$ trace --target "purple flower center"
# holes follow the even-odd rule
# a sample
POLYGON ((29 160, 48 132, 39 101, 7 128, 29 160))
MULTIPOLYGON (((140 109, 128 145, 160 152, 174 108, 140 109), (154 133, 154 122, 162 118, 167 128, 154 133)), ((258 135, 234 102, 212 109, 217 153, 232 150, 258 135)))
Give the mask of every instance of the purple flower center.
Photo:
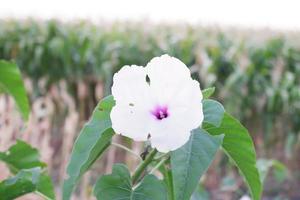
POLYGON ((168 111, 168 107, 166 106, 157 106, 154 108, 155 109, 151 111, 151 115, 152 114, 157 118, 155 119, 161 120, 168 117, 169 115, 168 111))

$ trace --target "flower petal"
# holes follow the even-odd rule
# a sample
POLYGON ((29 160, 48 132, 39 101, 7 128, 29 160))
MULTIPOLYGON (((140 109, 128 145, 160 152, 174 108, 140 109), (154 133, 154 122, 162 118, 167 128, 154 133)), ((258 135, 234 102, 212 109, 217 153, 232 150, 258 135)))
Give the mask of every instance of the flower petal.
POLYGON ((176 58, 166 55, 161 56, 153 58, 145 67, 150 80, 150 87, 151 91, 156 98, 156 102, 160 104, 168 103, 178 90, 182 83, 186 81, 191 80, 190 72, 186 65, 176 58))
POLYGON ((153 58, 147 65, 146 67, 147 73, 149 77, 151 82, 153 81, 157 84, 163 84, 170 83, 179 82, 183 79, 191 78, 190 77, 190 72, 186 65, 178 59, 174 57, 172 57, 168 55, 161 55, 163 56, 153 58))
POLYGON ((153 129, 153 125, 151 128, 151 136, 150 140, 151 142, 151 146, 161 152, 167 152, 172 151, 177 149, 186 143, 189 139, 191 132, 190 130, 179 128, 175 126, 174 125, 170 120, 168 123, 166 119, 165 124, 163 124, 164 122, 153 129))
POLYGON ((146 141, 148 137, 149 132, 149 121, 151 121, 151 117, 150 112, 146 109, 140 108, 135 106, 119 105, 118 104, 113 107, 110 115, 112 123, 112 127, 114 131, 118 134, 120 134, 131 138, 135 140, 136 141, 146 141))
POLYGON ((121 68, 119 72, 115 73, 113 79, 112 94, 117 104, 121 104, 125 105, 132 104, 141 104, 145 102, 145 100, 149 99, 149 86, 146 81, 146 71, 144 67, 134 65, 132 66, 125 66, 121 68))
POLYGON ((124 135, 133 139, 137 141, 146 141, 149 133, 147 129, 149 123, 148 122, 152 116, 150 112, 150 99, 149 86, 146 81, 146 73, 144 67, 136 66, 124 66, 119 72, 114 75, 112 90, 112 93, 116 102, 116 104, 113 108, 110 115, 112 123, 112 127, 116 133, 124 135))
POLYGON ((178 92, 176 96, 169 105, 169 111, 170 117, 175 118, 173 119, 176 123, 176 125, 186 129, 192 130, 196 128, 200 127, 203 121, 204 117, 202 105, 202 99, 203 99, 201 90, 198 82, 194 80, 185 83, 185 87, 184 85, 178 92))
POLYGON ((201 126, 204 117, 202 107, 202 95, 198 81, 190 80, 184 82, 179 89, 176 94, 167 105, 168 107, 168 117, 159 121, 160 120, 153 120, 150 128, 151 142, 152 146, 156 148, 162 152, 166 152, 174 150, 180 147, 185 144, 188 140, 190 136, 192 130, 201 126))

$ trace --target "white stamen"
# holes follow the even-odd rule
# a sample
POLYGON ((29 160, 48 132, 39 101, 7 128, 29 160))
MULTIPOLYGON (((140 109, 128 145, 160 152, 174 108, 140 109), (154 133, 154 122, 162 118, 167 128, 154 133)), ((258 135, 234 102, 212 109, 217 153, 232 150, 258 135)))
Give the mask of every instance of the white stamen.
POLYGON ((164 112, 160 110, 159 113, 160 118, 164 118, 165 117, 164 112))

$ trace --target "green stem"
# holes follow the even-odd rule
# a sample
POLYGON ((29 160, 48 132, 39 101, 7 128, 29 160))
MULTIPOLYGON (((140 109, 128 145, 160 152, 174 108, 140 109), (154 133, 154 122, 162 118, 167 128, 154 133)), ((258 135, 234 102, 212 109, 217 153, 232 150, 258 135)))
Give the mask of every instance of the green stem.
POLYGON ((167 158, 164 158, 155 166, 154 167, 150 172, 150 174, 152 174, 161 166, 169 159, 169 157, 165 157, 167 158))
POLYGON ((173 183, 173 179, 172 172, 166 164, 171 164, 169 163, 170 161, 170 157, 165 163, 165 165, 162 165, 162 170, 165 181, 167 185, 167 191, 168 189, 169 198, 167 199, 171 200, 175 200, 174 193, 173 183))
POLYGON ((159 155, 153 159, 157 161, 158 160, 160 160, 165 157, 169 157, 170 154, 169 153, 166 153, 164 154, 159 155))
POLYGON ((136 153, 130 149, 123 145, 116 143, 112 142, 111 144, 114 146, 124 150, 133 155, 139 159, 142 160, 140 156, 136 153))
POLYGON ((138 167, 132 176, 132 182, 133 184, 139 179, 141 175, 149 164, 151 163, 154 157, 158 151, 155 149, 153 149, 148 155, 145 159, 138 167))

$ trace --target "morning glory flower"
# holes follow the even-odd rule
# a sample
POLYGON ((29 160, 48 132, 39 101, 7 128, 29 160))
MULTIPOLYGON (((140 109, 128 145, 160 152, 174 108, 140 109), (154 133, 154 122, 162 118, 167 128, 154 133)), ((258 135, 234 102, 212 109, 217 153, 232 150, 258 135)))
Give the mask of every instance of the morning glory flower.
POLYGON ((189 139, 192 130, 201 126, 203 120, 202 99, 202 95, 198 81, 192 79, 190 72, 186 65, 176 58, 165 55, 162 56, 153 58, 145 67, 133 65, 131 66, 125 66, 116 73, 113 78, 112 94, 116 103, 112 110, 110 115, 112 123, 112 127, 116 133, 129 137, 136 141, 143 141, 150 140, 151 146, 161 152, 168 152, 177 149, 186 143, 189 139))

